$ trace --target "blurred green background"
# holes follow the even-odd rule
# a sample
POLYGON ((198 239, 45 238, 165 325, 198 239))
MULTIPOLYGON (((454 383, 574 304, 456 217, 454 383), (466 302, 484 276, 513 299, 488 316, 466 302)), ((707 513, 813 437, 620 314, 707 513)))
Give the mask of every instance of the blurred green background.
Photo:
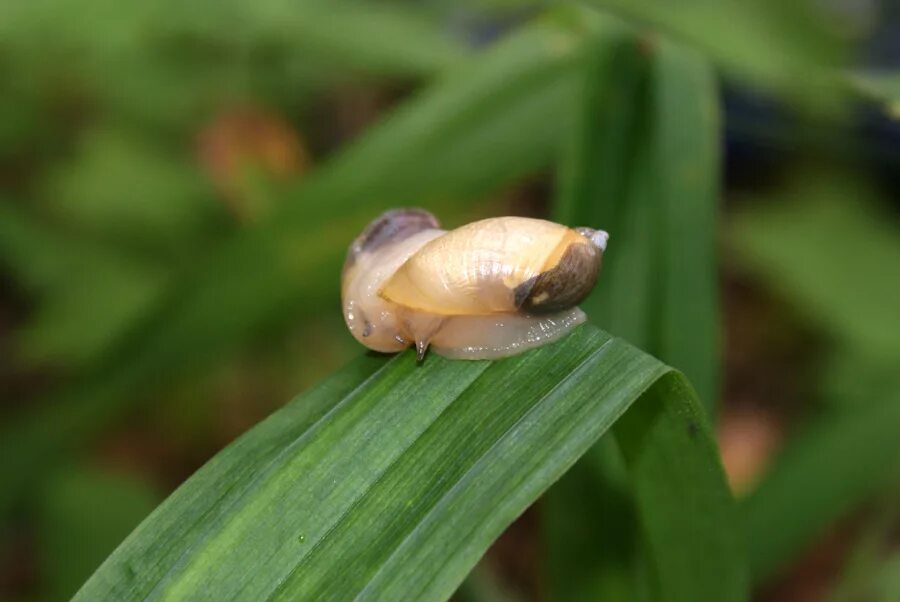
MULTIPOLYGON (((0 4, 0 520, 0 599, 66 600, 137 523, 207 459, 273 410, 362 351, 346 331, 339 310, 339 269, 347 245, 363 225, 389 206, 427 206, 449 227, 489 215, 604 217, 633 229, 634 237, 612 230, 610 253, 634 253, 663 218, 651 207, 624 218, 635 187, 666 177, 662 170, 639 167, 643 116, 630 102, 641 95, 641 56, 672 40, 715 68, 720 153, 705 162, 721 189, 710 191, 715 210, 690 214, 690 197, 670 210, 688 247, 695 238, 714 242, 716 253, 702 275, 689 265, 678 282, 710 281, 719 304, 700 308, 718 340, 713 367, 664 357, 692 377, 715 414, 723 460, 746 520, 750 561, 758 600, 900 600, 900 254, 900 7, 886 0, 782 3, 692 0, 676 10, 658 1, 594 0, 583 4, 505 1, 335 2, 264 0, 123 3, 112 0, 37 0, 0 4), (572 146, 608 145, 607 175, 596 211, 574 215, 556 200, 571 190, 572 146), (621 27, 637 50, 605 72, 593 121, 578 112, 594 83, 590 49, 621 27), (615 186, 620 165, 638 175, 615 186)), ((458 595, 483 600, 578 599, 553 583, 554 547, 542 545, 547 528, 572 529, 545 519, 538 504, 500 539, 458 595)), ((597 324, 655 353, 653 333, 637 334, 602 312, 597 324)), ((659 103, 677 124, 684 107, 665 97, 659 103)), ((615 292, 642 305, 640 288, 615 292)), ((692 304, 689 285, 677 303, 692 304)))

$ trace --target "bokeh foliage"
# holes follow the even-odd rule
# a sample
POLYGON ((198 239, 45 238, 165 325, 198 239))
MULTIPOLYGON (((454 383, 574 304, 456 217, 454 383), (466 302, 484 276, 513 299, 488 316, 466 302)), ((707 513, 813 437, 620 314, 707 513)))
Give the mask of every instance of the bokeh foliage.
MULTIPOLYGON (((0 432, 0 511, 36 523, 46 542, 47 597, 64 598, 103 554, 85 554, 83 566, 60 561, 81 526, 74 517, 92 503, 83 491, 121 490, 121 520, 111 515, 108 548, 147 510, 154 494, 86 467, 60 478, 60 467, 79 466, 122 421, 167 402, 184 415, 203 411, 197 390, 261 347, 282 401, 357 352, 336 314, 337 277, 346 243, 377 212, 396 205, 424 205, 451 225, 504 209, 495 195, 531 175, 553 173, 557 184, 548 213, 566 224, 604 226, 613 236, 602 285, 585 306, 594 322, 685 372, 714 418, 722 386, 718 252, 804 316, 800 322, 823 337, 813 395, 767 475, 742 503, 751 571, 758 584, 773 580, 835 522, 875 498, 871 534, 887 519, 898 475, 891 468, 896 451, 900 383, 892 372, 898 358, 896 223, 881 192, 840 171, 826 180, 805 165, 791 181, 739 200, 724 229, 720 227, 723 143, 718 86, 724 80, 773 94, 797 117, 844 132, 848 102, 865 102, 874 111, 896 112, 897 76, 883 71, 848 75, 848 41, 812 3, 690 0, 674 12, 662 1, 591 0, 583 5, 523 2, 411 3, 242 1, 129 5, 105 0, 43 0, 0 7, 0 261, 28 311, 9 335, 10 370, 53 375, 33 400, 16 399, 0 432), (339 113, 321 107, 375 89, 374 124, 333 132, 339 113), (283 330, 302 340, 289 355, 285 350, 283 330)), ((555 599, 577 598, 588 591, 616 600, 658 596, 647 583, 655 553, 642 532, 640 507, 619 444, 607 435, 549 494, 541 508, 549 589, 555 599)), ((871 573, 889 588, 896 571, 876 534, 863 537, 843 592, 851 597, 871 573)))

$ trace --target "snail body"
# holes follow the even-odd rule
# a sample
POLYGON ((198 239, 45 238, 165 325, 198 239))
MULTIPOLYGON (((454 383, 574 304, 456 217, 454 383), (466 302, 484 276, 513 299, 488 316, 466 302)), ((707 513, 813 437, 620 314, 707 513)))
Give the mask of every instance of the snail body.
POLYGON ((384 214, 369 225, 350 247, 342 276, 342 298, 345 320, 354 338, 375 351, 396 352, 414 344, 420 361, 429 346, 441 355, 458 359, 487 359, 508 356, 558 339, 586 319, 577 305, 594 287, 608 236, 605 232, 586 228, 572 229, 544 220, 515 217, 501 217, 477 221, 448 232, 441 229, 433 215, 421 209, 399 209, 384 214))

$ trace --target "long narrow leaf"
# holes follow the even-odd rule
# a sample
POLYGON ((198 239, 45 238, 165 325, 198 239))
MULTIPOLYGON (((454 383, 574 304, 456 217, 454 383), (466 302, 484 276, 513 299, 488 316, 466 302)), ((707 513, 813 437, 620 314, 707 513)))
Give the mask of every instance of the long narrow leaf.
POLYGON ((896 117, 900 100, 900 74, 896 71, 881 71, 879 72, 866 72, 853 75, 848 78, 849 85, 861 95, 872 100, 883 103, 885 111, 896 117))
POLYGON ((578 137, 564 177, 557 217, 568 224, 608 228, 613 235, 600 286, 585 306, 589 314, 602 326, 653 352, 689 375, 708 408, 714 407, 718 383, 718 314, 715 236, 719 184, 717 88, 708 63, 691 51, 663 40, 649 51, 642 50, 638 40, 625 36, 623 42, 598 51, 597 65, 590 72, 579 113, 582 118, 574 132, 578 137))
MULTIPOLYGON (((564 175, 557 215, 569 224, 609 228, 613 236, 598 289, 584 306, 593 321, 648 349, 690 375, 709 410, 714 407, 719 372, 715 240, 715 215, 718 198, 718 135, 716 87, 708 64, 689 50, 661 40, 652 46, 625 31, 616 46, 597 48, 594 67, 587 72, 573 148, 564 175)), ((641 586, 644 556, 640 522, 636 518, 634 491, 621 476, 620 450, 613 444, 594 449, 579 468, 554 488, 544 506, 552 588, 556 599, 635 599, 641 586), (618 553, 609 555, 607 546, 614 546, 618 553)), ((679 542, 672 540, 666 555, 676 555, 679 542)), ((619 447, 628 445, 628 438, 615 439, 619 447)))
MULTIPOLYGON (((646 346, 651 343, 647 327, 651 297, 648 291, 651 241, 630 236, 628 215, 635 215, 639 206, 646 206, 634 185, 635 158, 646 138, 642 134, 648 121, 646 95, 648 58, 631 30, 620 28, 614 32, 609 43, 594 45, 583 73, 580 94, 573 105, 577 122, 561 167, 559 195, 554 205, 555 218, 562 223, 606 228, 613 234, 598 288, 584 306, 592 320, 636 344, 646 346)), ((638 599, 635 573, 641 561, 639 534, 632 490, 624 471, 624 463, 616 441, 609 437, 591 450, 547 495, 542 510, 549 587, 554 600, 604 599, 615 600, 638 599)), ((648 227, 637 224, 636 234, 649 234, 648 227)))
POLYGON ((788 3, 771 0, 744 2, 737 0, 685 0, 675 9, 664 0, 591 0, 596 4, 657 28, 694 46, 731 73, 759 85, 774 88, 810 99, 816 94, 826 97, 837 92, 837 80, 825 71, 840 64, 844 50, 843 45, 827 28, 825 11, 817 11, 804 3, 788 3))
POLYGON ((559 343, 498 362, 454 362, 431 356, 418 366, 409 352, 392 359, 364 357, 251 430, 190 479, 124 542, 81 590, 77 600, 162 598, 169 599, 446 599, 502 530, 615 424, 623 439, 626 461, 654 558, 658 589, 670 600, 738 600, 744 596, 745 579, 731 502, 704 414, 684 379, 648 355, 587 325, 559 343), (678 555, 669 554, 673 540, 679 542, 678 555))
POLYGON ((694 385, 708 410, 713 411, 717 400, 720 367, 717 256, 716 250, 717 212, 719 201, 720 157, 718 90, 710 65, 697 53, 671 43, 661 41, 654 68, 656 84, 654 94, 656 127, 654 168, 656 185, 654 195, 660 204, 659 213, 661 300, 658 306, 659 322, 658 356, 685 373, 694 385))
POLYGON ((767 203, 762 199, 734 218, 729 238, 743 264, 754 273, 760 275, 772 289, 803 310, 804 318, 856 353, 862 352, 871 357, 882 357, 890 361, 900 357, 900 314, 896 310, 896 300, 900 294, 900 280, 885 276, 884 266, 897 265, 900 260, 900 246, 890 214, 874 198, 868 187, 849 181, 817 175, 792 187, 789 192, 767 203))
POLYGON ((736 217, 729 238, 743 264, 765 280, 771 289, 800 309, 806 322, 826 333, 834 349, 823 375, 822 400, 830 402, 824 411, 792 438, 755 491, 742 503, 753 579, 762 582, 775 576, 799 554, 805 551, 830 524, 851 512, 884 485, 896 480, 900 446, 896 445, 900 424, 900 391, 895 370, 900 351, 900 326, 895 305, 900 289, 895 278, 884 278, 884 267, 900 262, 900 249, 890 219, 873 200, 869 188, 833 173, 829 178, 817 173, 814 179, 803 179, 783 197, 753 204, 736 217))

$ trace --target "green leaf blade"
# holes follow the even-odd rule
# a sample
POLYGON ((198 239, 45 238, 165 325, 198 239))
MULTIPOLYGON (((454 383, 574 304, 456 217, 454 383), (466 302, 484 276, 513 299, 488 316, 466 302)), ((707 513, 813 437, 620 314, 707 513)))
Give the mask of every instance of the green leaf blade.
POLYGON ((726 517, 731 511, 730 499, 703 416, 690 390, 667 384, 682 378, 646 354, 587 325, 557 344, 499 362, 455 362, 432 356, 419 366, 408 352, 391 360, 366 356, 253 429, 190 479, 115 552, 79 593, 79 599, 197 598, 306 599, 447 599, 501 531, 560 476, 649 389, 657 403, 645 404, 629 423, 632 432, 629 460, 640 495, 647 494, 641 513, 661 554, 656 558, 661 582, 675 599, 690 599, 697 591, 715 591, 719 600, 739 599, 744 580, 739 541, 726 517), (681 454, 691 477, 680 487, 694 496, 681 497, 676 488, 675 505, 715 509, 699 520, 684 507, 673 512, 658 505, 660 460, 681 454), (705 553, 714 549, 723 566, 713 579, 704 576, 705 553), (686 529, 692 543, 679 542, 677 560, 669 553, 667 541, 684 538, 686 529))
POLYGON ((716 240, 720 171, 720 134, 717 84, 710 64, 690 49, 662 41, 656 60, 655 112, 658 130, 655 141, 657 184, 656 196, 660 205, 661 268, 663 301, 659 306, 659 357, 686 373, 711 415, 715 413, 720 372, 718 286, 716 240))
POLYGON ((593 50, 575 111, 578 119, 561 178, 561 193, 554 214, 564 224, 606 228, 612 237, 599 287, 584 306, 589 315, 611 331, 648 350, 688 375, 708 409, 713 413, 718 393, 718 308, 715 237, 720 175, 718 89, 712 68, 704 58, 688 48, 660 39, 648 50, 634 32, 604 21, 610 32, 593 50))
MULTIPOLYGON (((581 94, 575 109, 578 121, 562 173, 560 198, 555 211, 559 219, 574 226, 587 225, 610 230, 611 240, 598 287, 583 306, 593 321, 661 358, 690 377, 709 413, 714 415, 719 377, 717 272, 714 234, 719 182, 717 87, 710 64, 690 49, 664 39, 649 39, 621 26, 607 45, 597 44, 583 77, 581 94)), ((620 476, 621 453, 632 442, 629 435, 619 436, 586 457, 581 468, 565 478, 545 503, 548 550, 552 557, 548 570, 554 597, 562 600, 599 599, 641 599, 646 588, 645 556, 676 558, 679 539, 674 532, 656 541, 646 538, 635 518, 635 507, 643 502, 620 476), (620 553, 610 554, 603 546, 614 546, 620 553)), ((689 591, 690 585, 674 585, 683 570, 669 565, 666 591, 689 591)), ((664 469, 648 481, 649 485, 668 476, 664 469)), ((691 491, 680 491, 686 505, 691 491)), ((663 489, 659 504, 672 493, 663 489)))

